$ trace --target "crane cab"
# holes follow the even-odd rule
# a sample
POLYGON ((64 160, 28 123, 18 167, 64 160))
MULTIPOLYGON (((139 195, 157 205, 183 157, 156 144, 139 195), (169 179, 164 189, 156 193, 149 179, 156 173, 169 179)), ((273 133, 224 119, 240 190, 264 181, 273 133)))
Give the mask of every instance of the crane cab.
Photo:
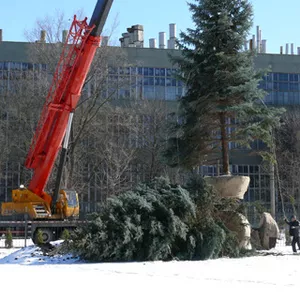
POLYGON ((62 189, 59 194, 59 198, 56 204, 56 211, 53 216, 53 218, 71 219, 72 218, 77 219, 79 216, 79 204, 78 195, 76 191, 75 190, 67 189, 62 189))

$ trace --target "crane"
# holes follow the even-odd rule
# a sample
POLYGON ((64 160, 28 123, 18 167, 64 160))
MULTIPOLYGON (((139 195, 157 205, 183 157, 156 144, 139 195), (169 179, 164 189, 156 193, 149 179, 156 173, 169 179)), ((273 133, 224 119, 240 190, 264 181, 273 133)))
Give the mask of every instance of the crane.
POLYGON ((113 0, 98 0, 89 23, 86 18, 78 21, 75 15, 69 31, 46 98, 40 117, 25 163, 26 168, 33 170, 33 175, 27 189, 23 186, 12 191, 12 201, 2 203, 1 212, 3 216, 18 214, 28 214, 31 220, 64 220, 70 218, 75 218, 79 216, 79 203, 76 191, 61 189, 60 185, 65 161, 74 111, 79 100, 84 83, 97 49, 100 45, 101 38, 100 36, 113 2, 113 0), (52 195, 44 190, 51 174, 59 152, 60 157, 54 190, 52 195))

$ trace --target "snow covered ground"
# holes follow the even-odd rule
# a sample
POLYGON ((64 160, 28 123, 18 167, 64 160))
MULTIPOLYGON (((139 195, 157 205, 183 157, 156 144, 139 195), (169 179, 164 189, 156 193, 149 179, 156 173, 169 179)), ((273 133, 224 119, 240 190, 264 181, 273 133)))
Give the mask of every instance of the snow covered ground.
POLYGON ((82 299, 86 300, 103 299, 107 300, 114 299, 137 299, 142 300, 179 299, 184 300, 201 299, 285 299, 298 296, 300 285, 300 256, 292 255, 290 247, 279 247, 271 251, 264 251, 265 256, 261 256, 237 259, 223 259, 195 262, 158 262, 136 263, 108 263, 90 264, 81 262, 76 259, 66 256, 54 257, 44 257, 40 251, 34 246, 21 249, 0 249, 0 287, 2 295, 8 293, 12 299, 33 299, 37 297, 45 299, 82 299))
MULTIPOLYGON (((21 248, 25 246, 25 240, 23 239, 13 239, 13 246, 16 248, 21 248)), ((2 236, 0 238, 0 250, 5 247, 5 238, 6 237, 2 236)), ((32 240, 31 239, 27 239, 26 244, 28 246, 33 244, 32 240)))

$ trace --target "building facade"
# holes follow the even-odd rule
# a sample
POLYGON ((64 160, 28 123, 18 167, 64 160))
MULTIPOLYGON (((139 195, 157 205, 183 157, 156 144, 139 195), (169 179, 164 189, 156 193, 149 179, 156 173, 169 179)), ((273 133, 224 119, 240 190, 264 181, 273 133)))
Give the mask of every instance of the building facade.
MULTIPOLYGON (((116 99, 144 100, 154 101, 159 100, 166 101, 175 111, 177 107, 176 100, 185 93, 183 83, 174 78, 175 69, 170 61, 169 54, 180 55, 179 51, 175 49, 162 49, 152 48, 126 47, 122 49, 126 52, 130 67, 110 67, 108 74, 108 81, 117 81, 126 79, 129 84, 121 86, 116 94, 116 99)), ((279 106, 300 105, 300 55, 277 55, 276 54, 259 54, 255 59, 255 65, 257 69, 265 68, 271 70, 259 85, 269 93, 264 100, 265 104, 279 106)), ((238 154, 231 157, 230 166, 232 174, 246 175, 251 177, 250 187, 245 197, 245 201, 259 201, 269 208, 270 204, 270 177, 269 170, 261 163, 261 159, 255 156, 249 156, 242 149, 238 154)), ((38 64, 30 61, 27 54, 29 44, 20 42, 2 42, 0 44, 0 95, 9 86, 11 81, 22 77, 28 70, 41 72, 47 69, 47 64, 38 64)), ((18 187, 20 183, 20 165, 11 161, 2 163, 2 175, 0 179, 0 193, 1 201, 9 201, 11 189, 18 187)), ((218 165, 214 166, 201 166, 200 171, 204 175, 219 175, 218 165)), ((96 199, 90 196, 84 202, 93 203, 96 199)), ((88 211, 94 210, 93 204, 86 206, 88 211)))

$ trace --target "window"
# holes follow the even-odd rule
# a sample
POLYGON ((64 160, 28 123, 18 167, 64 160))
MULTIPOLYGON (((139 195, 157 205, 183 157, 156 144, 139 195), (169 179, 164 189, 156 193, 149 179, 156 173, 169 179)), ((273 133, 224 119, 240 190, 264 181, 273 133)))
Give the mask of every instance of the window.
POLYGON ((154 76, 154 68, 148 68, 149 70, 149 76, 154 76))
POLYGON ((299 97, 299 92, 295 92, 294 94, 294 98, 293 103, 299 105, 300 104, 299 97))
POLYGON ((165 76, 166 72, 166 69, 164 68, 155 68, 155 76, 165 76))
POLYGON ((277 102, 275 102, 275 104, 280 105, 284 104, 283 103, 284 96, 283 92, 278 92, 277 95, 277 102))
POLYGON ((154 76, 154 68, 144 68, 144 75, 147 76, 154 76))
POLYGON ((144 77, 144 85, 154 85, 154 77, 144 77))
POLYGON ((289 86, 288 82, 279 82, 279 91, 288 91, 289 90, 289 86))
POLYGON ((298 81, 298 74, 289 74, 289 81, 298 81))
POLYGON ((157 86, 155 88, 155 99, 158 100, 165 100, 165 87, 157 86))
POLYGON ((172 84, 172 79, 170 78, 166 78, 166 86, 171 86, 172 84))
POLYGON ((34 69, 35 71, 39 71, 40 69, 40 65, 38 64, 34 64, 34 69))
POLYGON ((77 199, 76 192, 74 191, 69 190, 65 190, 67 198, 68 206, 71 207, 76 207, 77 205, 77 199))
POLYGON ((117 74, 118 72, 116 67, 109 67, 108 69, 108 73, 111 74, 117 74))
POLYGON ((173 74, 173 73, 172 69, 168 68, 167 67, 166 72, 167 76, 172 76, 173 74))
POLYGON ((136 67, 132 67, 130 68, 131 72, 132 75, 136 75, 137 73, 137 68, 136 67))
POLYGON ((286 104, 293 105, 294 103, 294 93, 292 92, 288 92, 288 103, 286 104))
POLYGON ((289 104, 289 93, 288 92, 284 92, 283 104, 285 105, 289 104))
POLYGON ((289 74, 283 73, 279 73, 279 75, 278 80, 281 81, 288 81, 289 79, 289 74))
POLYGON ((139 75, 143 75, 143 68, 142 67, 138 67, 138 73, 139 75))
POLYGON ((165 86, 165 78, 159 78, 159 85, 161 86, 165 86))
POLYGON ((118 76, 109 76, 108 78, 108 82, 109 86, 115 86, 116 88, 118 80, 118 76))
POLYGON ((267 75, 265 76, 263 76, 263 80, 268 81, 272 81, 273 79, 273 73, 267 73, 267 75))
POLYGON ((131 77, 130 83, 131 87, 136 87, 137 83, 137 77, 131 77))
POLYGON ((273 90, 273 82, 267 82, 266 85, 266 90, 271 91, 269 90, 273 90))
POLYGON ((148 100, 155 100, 154 86, 145 86, 144 89, 144 98, 148 100))
POLYGON ((130 96, 130 91, 127 89, 119 89, 119 97, 122 98, 129 98, 130 96))
POLYGON ((28 70, 28 63, 22 63, 22 70, 24 71, 28 70))
POLYGON ((176 90, 177 90, 176 95, 178 97, 182 97, 184 94, 184 89, 180 87, 177 87, 176 90))
POLYGON ((174 87, 167 87, 166 90, 166 100, 176 100, 176 88, 174 87))
POLYGON ((10 62, 10 70, 20 70, 21 68, 21 63, 15 62, 10 62))
POLYGON ((124 74, 126 75, 130 75, 130 68, 129 67, 125 67, 124 70, 124 74))
POLYGON ((273 104, 273 92, 271 92, 267 95, 266 96, 264 100, 265 103, 268 104, 273 104))
POLYGON ((299 87, 299 84, 297 83, 289 83, 289 90, 292 91, 298 91, 299 87))
POLYGON ((258 85, 259 88, 261 89, 265 89, 266 87, 266 82, 264 81, 260 81, 258 85))

